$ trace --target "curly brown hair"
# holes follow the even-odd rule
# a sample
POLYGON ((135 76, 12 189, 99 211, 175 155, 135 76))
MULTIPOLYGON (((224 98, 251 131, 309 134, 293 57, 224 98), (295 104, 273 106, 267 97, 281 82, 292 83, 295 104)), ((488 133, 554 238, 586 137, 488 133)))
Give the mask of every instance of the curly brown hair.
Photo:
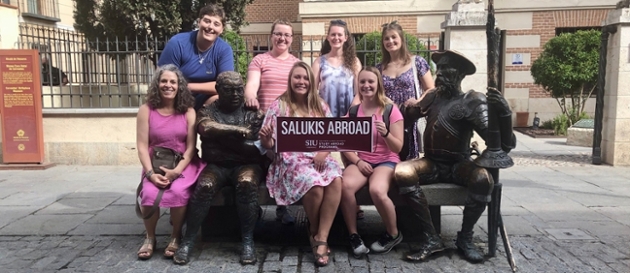
MULTIPOLYGON (((354 73, 357 59, 356 58, 356 53, 354 37, 351 34, 345 21, 338 19, 330 21, 328 32, 330 32, 330 28, 334 26, 342 27, 347 38, 343 45, 343 66, 344 66, 354 73)), ((329 41, 325 39, 319 54, 323 55, 329 53, 332 49, 329 41)))
POLYGON ((175 73, 178 79, 178 84, 177 93, 174 100, 174 108, 177 113, 186 113, 190 107, 193 107, 194 103, 193 95, 187 86, 187 82, 182 73, 174 64, 168 64, 157 68, 150 83, 147 91, 146 100, 147 105, 152 109, 157 109, 163 106, 159 85, 162 74, 166 71, 169 71, 175 73))

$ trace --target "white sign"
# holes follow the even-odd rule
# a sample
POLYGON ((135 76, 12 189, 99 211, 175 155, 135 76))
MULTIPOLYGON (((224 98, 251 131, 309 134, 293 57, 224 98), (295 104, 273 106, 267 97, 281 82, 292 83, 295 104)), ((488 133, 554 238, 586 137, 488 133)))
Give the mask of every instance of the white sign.
POLYGON ((522 65, 523 63, 523 55, 520 53, 515 53, 513 54, 512 55, 512 65, 522 65))

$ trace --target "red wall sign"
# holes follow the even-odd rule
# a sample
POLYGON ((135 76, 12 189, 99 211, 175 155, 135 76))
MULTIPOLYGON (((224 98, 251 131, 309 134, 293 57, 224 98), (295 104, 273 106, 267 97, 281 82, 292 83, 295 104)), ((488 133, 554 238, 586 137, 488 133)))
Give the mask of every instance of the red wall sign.
POLYGON ((276 152, 304 152, 327 151, 363 151, 372 152, 373 143, 372 134, 372 117, 340 118, 312 118, 290 117, 277 117, 276 130, 277 141, 276 148, 276 152))
POLYGON ((2 129, 2 141, 3 163, 43 163, 44 159, 43 126, 42 121, 42 110, 39 53, 35 50, 0 50, 0 113, 2 129))

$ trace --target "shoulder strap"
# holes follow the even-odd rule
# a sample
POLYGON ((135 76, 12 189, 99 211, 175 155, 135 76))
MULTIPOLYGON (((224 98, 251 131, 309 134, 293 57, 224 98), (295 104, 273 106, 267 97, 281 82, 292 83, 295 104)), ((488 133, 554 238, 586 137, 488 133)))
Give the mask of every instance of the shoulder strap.
POLYGON ((354 105, 349 108, 349 117, 357 117, 358 109, 359 105, 354 105))
POLYGON ((393 108, 393 104, 386 104, 384 109, 383 116, 383 122, 384 122, 387 129, 389 130, 390 120, 390 116, 393 108))
POLYGON ((418 77, 418 73, 416 65, 416 63, 418 56, 416 55, 414 55, 412 66, 414 79, 415 94, 415 98, 418 99, 420 98, 420 86, 418 77))

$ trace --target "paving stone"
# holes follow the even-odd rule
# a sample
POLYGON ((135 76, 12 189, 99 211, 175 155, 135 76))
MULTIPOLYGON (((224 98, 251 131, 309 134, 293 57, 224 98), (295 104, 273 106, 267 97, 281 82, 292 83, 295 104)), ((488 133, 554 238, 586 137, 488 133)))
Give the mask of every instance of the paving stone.
POLYGON ((145 233, 145 228, 142 223, 128 224, 87 224, 85 223, 68 232, 67 234, 72 235, 85 235, 89 236, 112 235, 141 235, 145 233))
POLYGON ((263 272, 279 272, 282 268, 282 263, 278 261, 267 261, 269 262, 264 262, 263 267, 263 272))
POLYGON ((282 272, 283 273, 297 273, 298 271, 298 267, 296 266, 284 266, 283 265, 281 273, 282 272))
POLYGON ((299 260, 297 256, 285 256, 282 261, 282 266, 283 268, 287 266, 297 266, 299 262, 299 260))
POLYGON ((6 226, 0 230, 0 235, 36 235, 40 236, 49 235, 65 235, 69 230, 73 229, 83 223, 93 215, 87 214, 77 214, 73 215, 29 215, 6 226))
POLYGON ((266 257, 265 260, 265 262, 276 261, 280 261, 280 253, 274 252, 269 252, 266 257))
POLYGON ((102 210, 107 206, 115 201, 118 198, 112 197, 102 197, 98 197, 84 198, 64 198, 59 200, 43 209, 36 212, 35 215, 63 214, 90 214, 95 213, 102 210))

